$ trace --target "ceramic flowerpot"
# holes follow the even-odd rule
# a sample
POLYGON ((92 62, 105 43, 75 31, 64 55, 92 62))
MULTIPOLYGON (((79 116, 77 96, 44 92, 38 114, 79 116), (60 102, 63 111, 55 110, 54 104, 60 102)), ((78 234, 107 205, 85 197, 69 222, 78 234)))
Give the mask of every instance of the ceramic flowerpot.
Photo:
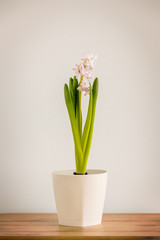
POLYGON ((59 224, 63 225, 84 227, 85 226, 89 226, 96 225, 101 223, 104 204, 106 188, 107 180, 107 172, 103 170, 87 170, 88 175, 73 175, 74 170, 69 170, 65 171, 56 171, 52 173, 53 178, 53 182, 54 192, 57 210, 58 216, 59 224))

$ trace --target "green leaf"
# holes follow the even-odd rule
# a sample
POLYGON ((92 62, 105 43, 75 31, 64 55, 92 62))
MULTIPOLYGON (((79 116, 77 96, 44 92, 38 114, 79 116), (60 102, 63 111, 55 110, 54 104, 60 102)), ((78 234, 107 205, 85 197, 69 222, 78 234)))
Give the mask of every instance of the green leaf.
POLYGON ((73 136, 75 144, 75 146, 77 153, 79 157, 80 164, 82 164, 83 159, 83 155, 81 145, 81 141, 79 132, 78 128, 78 124, 76 120, 75 115, 74 107, 71 97, 68 86, 66 83, 64 86, 64 92, 65 100, 69 116, 71 124, 73 136))
MULTIPOLYGON (((80 85, 76 85, 76 88, 75 89, 77 94, 76 95, 76 107, 75 105, 76 111, 76 119, 78 123, 79 131, 80 135, 80 139, 82 139, 82 118, 81 103, 81 92, 77 90, 77 87, 80 85)), ((78 84, 78 81, 77 82, 78 84)))
POLYGON ((70 78, 69 83, 69 88, 71 95, 72 98, 73 96, 73 80, 74 79, 70 78))
POLYGON ((78 115, 79 119, 78 118, 79 131, 80 135, 80 139, 82 139, 82 117, 81 102, 81 93, 82 92, 78 91, 78 99, 79 103, 78 104, 78 113, 79 111, 78 115))
POLYGON ((77 91, 78 85, 78 79, 77 81, 76 77, 74 77, 73 82, 73 100, 75 112, 75 117, 76 115, 76 105, 77 101, 78 89, 77 91))
POLYGON ((92 114, 91 122, 90 127, 88 138, 88 139, 84 155, 83 160, 83 168, 82 166, 83 172, 86 172, 87 163, 88 159, 91 146, 92 138, 93 134, 94 124, 95 115, 96 105, 98 93, 98 78, 97 78, 94 80, 92 92, 93 96, 92 114))
POLYGON ((89 102, 88 111, 85 124, 83 132, 82 141, 82 148, 84 154, 85 151, 87 142, 90 128, 91 121, 92 115, 92 92, 91 83, 90 85, 90 98, 89 102))
POLYGON ((73 102, 74 102, 73 89, 73 80, 74 79, 70 78, 69 83, 69 89, 72 101, 73 102))

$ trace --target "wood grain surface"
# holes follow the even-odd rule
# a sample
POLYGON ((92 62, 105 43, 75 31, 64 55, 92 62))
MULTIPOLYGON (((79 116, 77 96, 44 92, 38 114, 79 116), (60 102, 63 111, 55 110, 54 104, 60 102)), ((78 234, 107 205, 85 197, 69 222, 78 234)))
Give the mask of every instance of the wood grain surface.
POLYGON ((160 239, 160 214, 104 214, 102 224, 96 226, 80 228, 82 227, 74 227, 62 226, 58 224, 57 214, 33 214, 25 213, 23 214, 0 214, 0 239, 37 239, 55 239, 59 240, 66 239, 103 239, 122 239, 126 240, 137 239, 160 239))

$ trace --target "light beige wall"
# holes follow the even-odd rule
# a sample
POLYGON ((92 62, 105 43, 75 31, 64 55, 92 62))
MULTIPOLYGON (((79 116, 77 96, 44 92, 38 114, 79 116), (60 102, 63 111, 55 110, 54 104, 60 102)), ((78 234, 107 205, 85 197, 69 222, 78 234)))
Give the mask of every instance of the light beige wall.
POLYGON ((84 54, 92 52, 98 55, 97 66, 94 74, 99 77, 100 86, 92 148, 88 164, 89 168, 108 169, 108 181, 107 195, 104 212, 160 212, 160 75, 160 1, 131 0, 125 1, 111 0, 107 1, 95 0, 91 1, 87 0, 76 1, 72 0, 42 0, 4 1, 0 0, 0 94, 1 100, 0 123, 0 151, 0 212, 52 212, 56 211, 52 190, 51 174, 53 170, 74 168, 74 151, 71 130, 63 95, 63 86, 73 74, 72 68, 84 54))

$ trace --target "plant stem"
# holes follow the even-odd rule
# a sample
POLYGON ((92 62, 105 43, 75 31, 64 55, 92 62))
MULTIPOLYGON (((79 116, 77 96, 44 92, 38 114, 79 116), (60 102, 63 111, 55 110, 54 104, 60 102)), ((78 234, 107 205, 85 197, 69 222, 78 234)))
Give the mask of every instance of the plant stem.
MULTIPOLYGON (((79 122, 78 120, 79 124, 79 130, 81 140, 82 138, 82 117, 81 104, 81 91, 79 91, 79 100, 78 98, 79 102, 79 122)), ((80 81, 80 85, 83 79, 83 76, 81 76, 80 81)))

